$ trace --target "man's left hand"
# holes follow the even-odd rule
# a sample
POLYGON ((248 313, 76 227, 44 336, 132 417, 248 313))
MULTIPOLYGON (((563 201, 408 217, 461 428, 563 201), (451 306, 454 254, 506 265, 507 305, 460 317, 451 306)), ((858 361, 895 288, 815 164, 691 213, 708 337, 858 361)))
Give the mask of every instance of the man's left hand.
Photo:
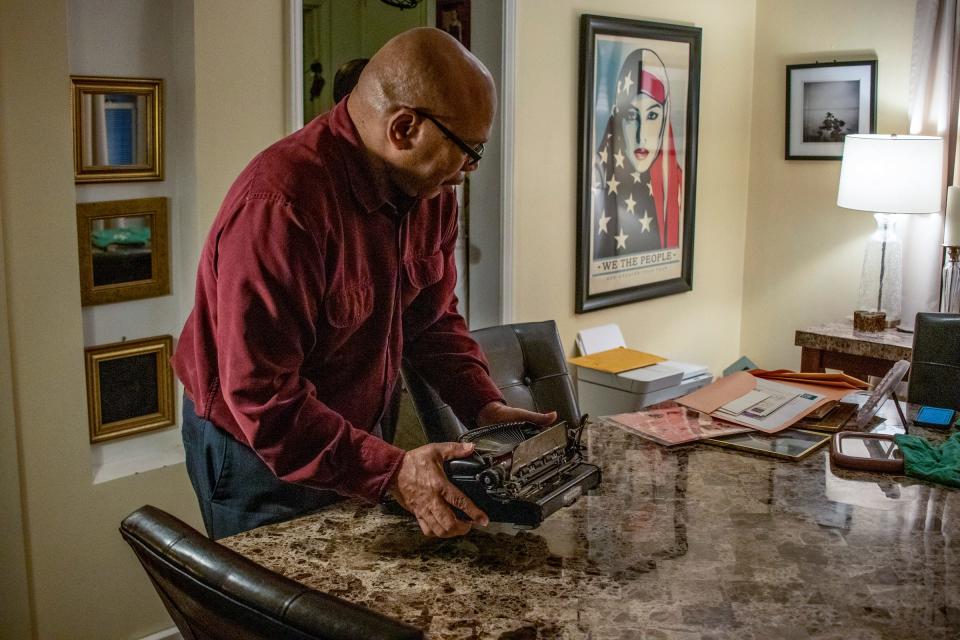
POLYGON ((497 423, 523 421, 533 423, 543 428, 551 425, 557 420, 557 413, 553 411, 546 413, 539 413, 519 408, 509 406, 499 401, 493 401, 484 406, 479 413, 477 419, 477 425, 482 426, 497 423))

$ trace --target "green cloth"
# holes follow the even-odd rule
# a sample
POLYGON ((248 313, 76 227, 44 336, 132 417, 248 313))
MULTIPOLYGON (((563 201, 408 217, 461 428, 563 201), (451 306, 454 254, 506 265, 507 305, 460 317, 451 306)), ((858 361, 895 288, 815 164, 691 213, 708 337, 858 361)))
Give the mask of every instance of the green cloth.
POLYGON ((903 455, 906 474, 937 483, 960 488, 960 432, 955 432, 943 444, 938 447, 932 445, 924 439, 913 435, 895 435, 895 441, 903 455))
POLYGON ((106 249, 110 244, 121 245, 143 245, 150 241, 151 231, 150 227, 136 227, 132 228, 116 228, 95 230, 91 232, 91 236, 92 244, 101 249, 106 249))

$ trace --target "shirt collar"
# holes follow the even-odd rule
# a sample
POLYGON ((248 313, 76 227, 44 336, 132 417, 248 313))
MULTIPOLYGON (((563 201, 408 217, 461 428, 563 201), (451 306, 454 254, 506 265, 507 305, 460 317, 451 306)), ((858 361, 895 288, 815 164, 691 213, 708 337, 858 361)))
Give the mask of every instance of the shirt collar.
POLYGON ((377 175, 370 163, 358 131, 347 110, 347 100, 340 100, 329 113, 330 130, 340 143, 342 156, 350 184, 356 198, 369 213, 378 210, 385 205, 394 206, 390 199, 389 184, 386 175, 377 175))

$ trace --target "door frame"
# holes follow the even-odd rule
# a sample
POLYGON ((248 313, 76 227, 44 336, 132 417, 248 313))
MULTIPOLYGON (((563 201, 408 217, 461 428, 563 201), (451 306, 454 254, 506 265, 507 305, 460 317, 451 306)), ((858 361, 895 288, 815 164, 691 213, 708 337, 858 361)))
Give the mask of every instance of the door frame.
MULTIPOLYGON (((502 119, 500 136, 502 141, 500 216, 500 291, 498 316, 502 324, 513 322, 514 314, 514 282, 512 277, 515 251, 514 221, 515 179, 514 173, 515 163, 515 116, 517 31, 516 31, 518 0, 501 0, 503 12, 502 60, 501 85, 502 119)), ((303 117, 302 28, 303 0, 286 0, 287 87, 286 132, 291 133, 303 127, 303 117)))

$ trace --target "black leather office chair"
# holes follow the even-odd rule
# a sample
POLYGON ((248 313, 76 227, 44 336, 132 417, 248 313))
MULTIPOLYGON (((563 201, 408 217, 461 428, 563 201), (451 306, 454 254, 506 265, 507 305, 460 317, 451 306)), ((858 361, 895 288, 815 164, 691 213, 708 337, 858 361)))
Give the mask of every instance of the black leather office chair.
POLYGON ((120 532, 133 549, 185 640, 289 639, 294 640, 420 639, 424 636, 419 630, 362 607, 306 587, 261 566, 215 542, 166 512, 148 505, 136 510, 121 523, 120 532))
MULTIPOLYGON (((576 426, 580 419, 579 409, 555 322, 546 321, 497 326, 473 331, 472 335, 482 348, 489 362, 491 376, 509 405, 541 412, 557 411, 559 420, 566 421, 569 426, 576 426)), ((428 442, 454 441, 468 429, 408 361, 403 362, 402 373, 428 442)))
POLYGON ((911 369, 908 390, 908 401, 912 403, 952 408, 960 411, 960 314, 936 313, 918 313, 915 322, 911 369))

